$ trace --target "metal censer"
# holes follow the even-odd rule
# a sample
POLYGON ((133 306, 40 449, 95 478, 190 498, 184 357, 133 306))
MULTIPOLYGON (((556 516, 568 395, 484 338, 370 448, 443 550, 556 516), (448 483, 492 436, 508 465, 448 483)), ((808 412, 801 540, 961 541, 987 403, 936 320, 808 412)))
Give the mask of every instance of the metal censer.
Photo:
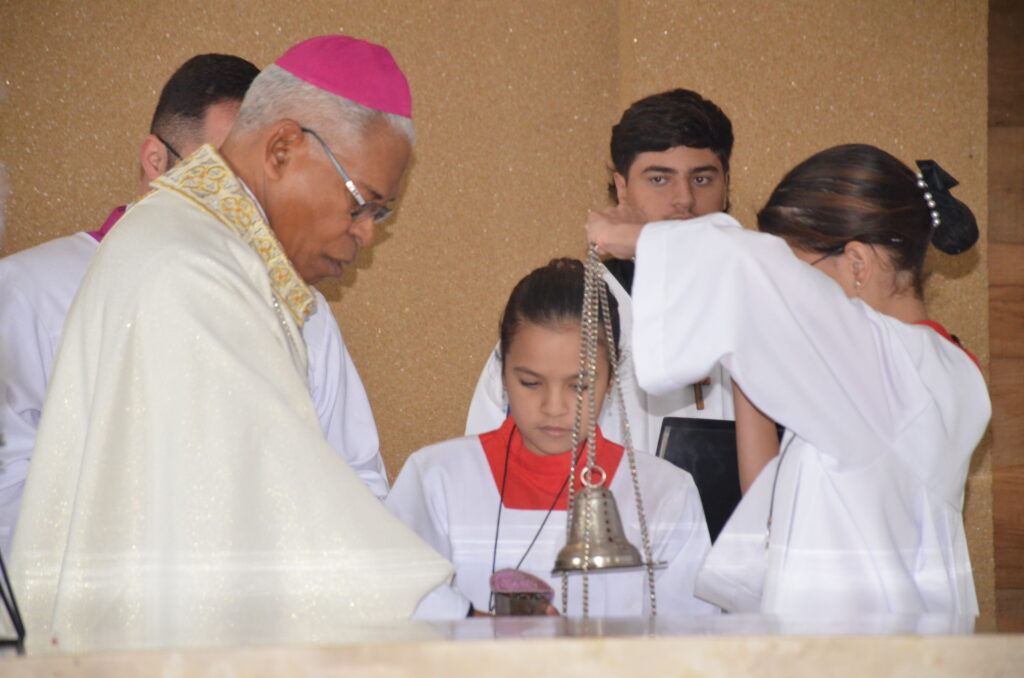
POLYGON ((586 436, 587 458, 580 475, 581 491, 575 493, 576 455, 571 455, 568 503, 567 542, 557 555, 553 573, 562 573, 562 612, 568 614, 568 573, 582 572, 582 616, 587 619, 589 612, 589 572, 594 571, 620 570, 646 566, 651 615, 656 616, 654 568, 649 535, 639 484, 634 453, 618 370, 618 357, 611 322, 611 312, 602 273, 603 268, 595 246, 590 244, 585 270, 583 307, 581 321, 581 351, 577 390, 577 405, 573 431, 573 450, 580 448, 585 393, 588 418, 586 436), (623 441, 629 465, 641 534, 643 554, 626 538, 615 498, 605 484, 607 473, 596 463, 597 417, 596 391, 598 343, 602 332, 608 354, 615 394, 623 427, 623 441))

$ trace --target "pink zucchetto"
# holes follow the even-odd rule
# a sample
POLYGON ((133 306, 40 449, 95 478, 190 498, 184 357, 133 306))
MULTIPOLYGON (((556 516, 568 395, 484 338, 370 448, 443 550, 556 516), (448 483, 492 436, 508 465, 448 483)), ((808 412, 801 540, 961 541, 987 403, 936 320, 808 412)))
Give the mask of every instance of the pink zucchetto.
POLYGON ((411 118, 412 102, 408 82, 389 51, 384 47, 359 39, 338 35, 331 35, 312 38, 295 45, 274 63, 295 76, 321 89, 377 110, 411 118))

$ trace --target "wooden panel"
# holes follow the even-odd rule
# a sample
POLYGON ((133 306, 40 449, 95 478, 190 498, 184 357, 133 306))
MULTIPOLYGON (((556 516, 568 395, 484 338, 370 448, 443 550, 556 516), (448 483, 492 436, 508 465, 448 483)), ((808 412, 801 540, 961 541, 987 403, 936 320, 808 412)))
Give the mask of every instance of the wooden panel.
POLYGON ((1024 287, 1017 286, 990 287, 990 349, 992 357, 1024 358, 1024 287))
POLYGON ((1020 0, 990 0, 989 53, 989 84, 990 88, 989 115, 990 126, 1024 126, 1024 108, 1020 105, 1024 98, 1024 60, 1021 56, 1022 51, 1021 36, 1024 36, 1024 3, 1020 0))
POLYGON ((997 616, 997 625, 1000 631, 1024 631, 1024 54, 1020 36, 1024 34, 1024 3, 1019 0, 991 0, 989 20, 989 237, 990 389, 993 401, 992 438, 992 498, 997 616))
POLYGON ((989 250, 989 283, 990 287, 1014 285, 1024 290, 1024 242, 1016 244, 1005 242, 990 243, 989 250))
MULTIPOLYGON (((1024 386, 1024 358, 1004 358, 999 356, 992 358, 989 383, 993 407, 993 423, 992 427, 993 445, 993 471, 1024 464, 1024 386)), ((1024 496, 1020 496, 1019 501, 1024 506, 1024 496)))
POLYGON ((997 631, 1005 633, 1024 633, 1024 589, 997 589, 997 607, 999 614, 997 625, 997 631))
MULTIPOLYGON (((989 128, 989 243, 999 243, 1024 244, 1024 126, 989 128)), ((1017 105, 1024 109, 1024 100, 1017 105)))
POLYGON ((997 544, 996 575, 997 589, 1024 589, 1024 502, 1020 501, 1024 494, 1024 464, 1005 468, 993 472, 994 516, 994 534, 997 544))

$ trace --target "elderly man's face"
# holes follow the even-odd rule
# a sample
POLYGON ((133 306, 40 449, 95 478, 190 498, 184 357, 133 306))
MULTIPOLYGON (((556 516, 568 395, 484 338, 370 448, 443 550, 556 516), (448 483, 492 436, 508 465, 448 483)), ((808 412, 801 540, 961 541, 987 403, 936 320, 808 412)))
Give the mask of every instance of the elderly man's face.
MULTIPOLYGON (((360 247, 370 246, 374 236, 374 222, 369 216, 353 220, 350 213, 358 206, 321 146, 311 135, 305 135, 292 156, 286 179, 265 204, 273 229, 300 276, 310 285, 325 278, 341 276, 345 266, 353 262, 360 247)), ((411 149, 407 140, 381 119, 369 127, 361 139, 340 143, 324 136, 334 155, 354 182, 363 198, 369 202, 385 203, 396 198, 400 182, 408 163, 411 149)))

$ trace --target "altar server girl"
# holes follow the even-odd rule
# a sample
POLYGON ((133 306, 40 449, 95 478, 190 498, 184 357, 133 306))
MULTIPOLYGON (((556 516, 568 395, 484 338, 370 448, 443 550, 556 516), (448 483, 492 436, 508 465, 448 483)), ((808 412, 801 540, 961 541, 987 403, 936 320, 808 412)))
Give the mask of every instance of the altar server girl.
MULTIPOLYGON (((456 566, 455 585, 480 612, 491 609, 489 578, 496 570, 515 568, 546 580, 558 592, 561 578, 550 574, 557 554, 566 541, 566 504, 579 366, 584 269, 578 260, 560 259, 533 271, 515 286, 500 324, 500 354, 511 414, 498 430, 435 444, 410 455, 386 502, 395 513, 456 566)), ((716 612, 716 608, 693 597, 694 578, 711 545, 697 490, 689 473, 649 454, 636 454, 636 463, 654 560, 667 564, 655 571, 659 616, 716 612)), ((591 616, 637 616, 649 613, 646 572, 642 571, 591 571, 589 578, 589 612, 591 616)), ((622 447, 605 439, 598 428, 597 463, 607 472, 607 485, 616 498, 628 540, 639 546, 641 537, 629 466, 622 447)), ((609 385, 608 347, 599 347, 597 400, 600 405, 609 385)), ((581 614, 581 576, 570 575, 568 615, 581 614)), ((614 305, 611 314, 617 342, 618 320, 614 305)), ((584 466, 585 454, 577 468, 577 477, 584 466)), ((586 413, 580 428, 586 432, 586 413)))
POLYGON ((976 615, 978 611, 962 517, 964 489, 970 458, 990 418, 990 402, 978 362, 941 326, 928 318, 922 293, 922 268, 929 242, 953 255, 970 248, 979 235, 971 211, 948 192, 957 182, 931 161, 919 162, 920 176, 889 154, 871 146, 847 144, 814 155, 787 174, 757 217, 761 233, 749 232, 724 213, 691 220, 641 224, 622 209, 593 214, 586 224, 590 240, 619 258, 636 256, 633 344, 640 386, 655 393, 688 384, 720 361, 755 407, 787 429, 778 454, 758 475, 722 532, 698 577, 697 595, 728 610, 819 617, 847 617, 880 613, 976 615))

